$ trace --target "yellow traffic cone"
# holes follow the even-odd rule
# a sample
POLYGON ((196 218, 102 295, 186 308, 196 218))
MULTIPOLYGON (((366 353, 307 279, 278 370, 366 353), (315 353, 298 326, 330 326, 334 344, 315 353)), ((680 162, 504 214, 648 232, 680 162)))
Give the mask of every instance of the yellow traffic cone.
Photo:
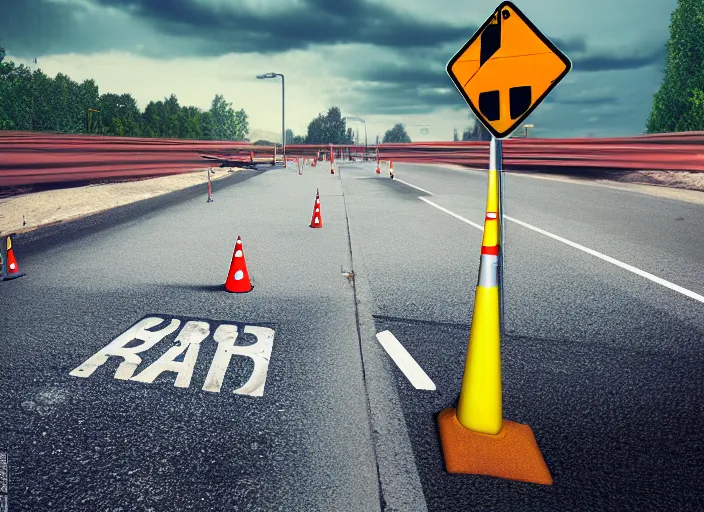
POLYGON ((515 480, 551 485, 553 481, 533 434, 529 426, 502 419, 501 361, 500 356, 500 305, 498 275, 499 247, 499 218, 498 175, 496 170, 489 170, 488 196, 481 253, 479 276, 475 294, 474 308, 464 372, 458 406, 443 410, 438 417, 439 430, 447 471, 451 473, 480 474, 515 480))

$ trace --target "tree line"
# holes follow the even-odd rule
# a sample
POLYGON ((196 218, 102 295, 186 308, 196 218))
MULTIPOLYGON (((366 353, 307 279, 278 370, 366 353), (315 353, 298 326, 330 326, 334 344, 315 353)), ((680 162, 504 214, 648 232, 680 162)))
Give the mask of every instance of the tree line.
MULTIPOLYGON (((335 106, 328 109, 326 114, 321 113, 308 124, 306 135, 295 135, 290 129, 286 130, 286 144, 338 144, 349 145, 354 144, 354 136, 352 128, 346 126, 346 121, 343 117, 339 107, 335 106)), ((399 123, 385 132, 383 139, 383 143, 411 142, 403 124, 399 123)))
POLYGON ((646 125, 646 132, 651 133, 692 131, 704 131, 704 0, 679 0, 670 20, 670 37, 666 47, 667 53, 663 80, 659 89, 654 95, 652 109, 646 125))
MULTIPOLYGON (((32 70, 24 65, 5 60, 5 49, 0 47, 0 130, 13 130, 75 134, 92 134, 122 136, 212 140, 249 140, 249 119, 244 109, 235 111, 222 95, 214 96, 209 110, 203 110, 197 107, 180 105, 175 93, 160 101, 150 101, 142 112, 132 94, 100 93, 98 85, 92 78, 79 83, 60 72, 52 79, 40 69, 32 70)), ((294 135, 291 129, 286 131, 287 144, 354 144, 353 128, 347 127, 339 107, 333 106, 324 114, 320 114, 309 123, 306 135, 294 135)), ((383 142, 412 142, 403 125, 398 123, 384 134, 383 142)), ((279 142, 260 140, 253 143, 260 145, 272 145, 279 142)))
POLYGON ((61 72, 52 79, 39 69, 33 71, 24 65, 17 65, 11 61, 4 61, 5 51, 0 47, 0 129, 75 134, 91 134, 144 137, 217 140, 246 140, 249 130, 248 117, 244 109, 235 111, 222 95, 216 95, 212 100, 210 109, 205 111, 197 107, 180 105, 174 93, 162 101, 150 101, 142 112, 131 94, 100 93, 98 85, 91 78, 79 84, 61 72))

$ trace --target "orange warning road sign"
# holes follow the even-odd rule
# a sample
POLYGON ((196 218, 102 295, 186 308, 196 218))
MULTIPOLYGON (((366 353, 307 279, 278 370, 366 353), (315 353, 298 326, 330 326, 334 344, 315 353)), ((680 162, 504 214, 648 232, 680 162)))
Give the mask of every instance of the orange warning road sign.
POLYGON ((476 116, 496 138, 503 138, 510 134, 544 99, 571 69, 571 61, 552 42, 548 40, 512 2, 504 1, 497 8, 494 13, 450 61, 447 66, 447 72, 476 116))

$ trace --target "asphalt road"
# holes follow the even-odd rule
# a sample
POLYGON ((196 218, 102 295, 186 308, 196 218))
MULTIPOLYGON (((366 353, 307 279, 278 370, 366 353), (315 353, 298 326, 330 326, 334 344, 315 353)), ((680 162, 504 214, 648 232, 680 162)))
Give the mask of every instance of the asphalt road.
POLYGON ((483 222, 486 193, 486 173, 427 166, 395 164, 396 181, 360 168, 344 168, 343 182, 353 230, 364 239, 362 254, 374 301, 376 331, 391 330, 434 382, 438 391, 416 391, 398 369, 393 369, 427 504, 429 510, 620 510, 704 510, 704 482, 698 477, 704 458, 704 392, 701 384, 704 377, 704 302, 704 215, 704 206, 617 189, 509 174, 505 180, 505 214, 512 220, 506 223, 505 290, 505 333, 502 343, 504 418, 531 425, 555 482, 552 488, 485 477, 446 474, 434 416, 442 409, 456 405, 468 339, 482 231, 418 199, 422 197, 480 226, 483 222), (663 278, 700 295, 699 301, 515 222, 523 222, 663 278))
MULTIPOLYGON (((15 248, 25 277, 0 284, 0 397, 0 451, 8 454, 8 499, 11 510, 391 510, 695 510, 704 508, 704 484, 699 476, 704 455, 703 359, 704 307, 704 209, 702 205, 587 184, 512 175, 506 176, 505 332, 502 341, 504 418, 531 425, 555 482, 550 487, 444 472, 434 415, 455 402, 459 393, 477 275, 481 230, 455 216, 481 226, 484 217, 486 173, 435 166, 395 164, 397 180, 374 174, 374 164, 344 163, 334 176, 323 163, 317 169, 244 171, 214 183, 215 203, 207 204, 205 189, 181 192, 15 238, 15 248), (146 316, 205 323, 211 335, 200 343, 189 386, 174 387, 176 373, 166 371, 150 383, 113 378, 121 360, 113 357, 84 379, 69 374, 146 316), (222 323, 238 327, 240 351, 258 340, 245 329, 257 326, 274 330, 271 354, 233 355, 218 392, 203 390, 219 345, 212 335, 222 323), (415 390, 373 337, 390 329, 436 385, 436 391, 415 390), (221 290, 239 234, 255 289, 248 294, 230 294, 221 290), (250 376, 268 359, 263 396, 233 394, 250 376), (321 193, 323 230, 309 229, 316 187, 321 193), (644 272, 666 281, 653 282, 644 272)), ((178 329, 144 352, 136 376, 174 346, 178 329)))

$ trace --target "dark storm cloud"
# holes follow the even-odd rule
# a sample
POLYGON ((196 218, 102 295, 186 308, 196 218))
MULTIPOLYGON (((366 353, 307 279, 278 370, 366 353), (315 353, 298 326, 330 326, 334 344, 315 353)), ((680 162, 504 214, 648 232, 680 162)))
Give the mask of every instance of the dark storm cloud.
MULTIPOLYGON (((451 51, 435 49, 429 52, 411 51, 393 63, 369 63, 366 68, 355 67, 348 77, 382 84, 388 87, 374 90, 373 98, 369 93, 369 101, 354 107, 368 109, 368 114, 387 113, 390 105, 395 105, 397 109, 402 110, 402 104, 406 104, 410 112, 419 109, 419 102, 424 102, 428 109, 439 107, 451 107, 464 108, 465 103, 446 74, 445 65, 457 49, 451 51), (453 94, 443 94, 433 88, 442 88, 451 90, 453 94)), ((572 73, 640 69, 662 63, 665 55, 664 44, 651 43, 648 48, 617 48, 611 53, 590 51, 586 40, 582 38, 563 39, 552 38, 558 47, 569 56, 573 64, 572 73)), ((579 106, 617 104, 621 99, 616 93, 587 95, 567 84, 563 84, 546 99, 546 103, 556 103, 579 106)), ((461 47, 461 41, 455 48, 461 47)))
POLYGON ((589 55, 579 56, 572 59, 574 71, 584 71, 588 72, 599 71, 629 70, 642 68, 650 66, 664 63, 666 52, 664 44, 658 49, 653 49, 640 55, 620 55, 616 54, 608 55, 589 55))
POLYGON ((140 42, 149 42, 148 52, 154 55, 178 56, 183 54, 216 56, 234 52, 272 53, 295 49, 305 49, 315 44, 363 43, 394 48, 414 48, 442 44, 449 41, 460 41, 472 33, 472 27, 462 27, 412 18, 383 5, 374 5, 361 0, 332 1, 302 0, 299 5, 279 7, 275 10, 252 9, 236 2, 225 7, 195 0, 85 0, 89 7, 74 1, 57 3, 47 0, 0 0, 2 10, 13 14, 0 18, 0 34, 6 46, 12 46, 15 54, 49 54, 63 52, 88 53, 107 49, 132 50, 140 42), (90 9, 90 4, 117 9, 122 15, 117 21, 103 10, 90 9), (159 34, 181 39, 180 44, 157 39, 154 28, 159 34), (138 23, 127 23, 130 18, 138 23), (86 14, 82 19, 75 15, 86 14))

